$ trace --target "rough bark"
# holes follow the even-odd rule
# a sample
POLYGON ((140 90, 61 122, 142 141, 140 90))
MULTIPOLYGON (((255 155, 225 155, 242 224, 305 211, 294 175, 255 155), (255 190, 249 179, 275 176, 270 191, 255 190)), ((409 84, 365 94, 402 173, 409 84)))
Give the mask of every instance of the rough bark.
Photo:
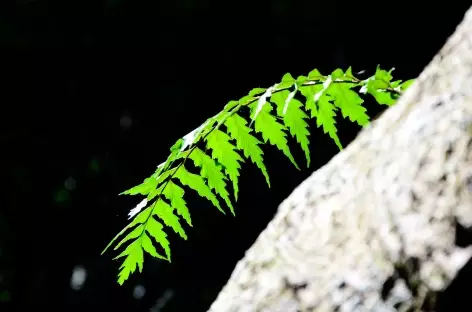
POLYGON ((472 10, 470 8, 464 20, 416 81, 394 106, 359 134, 355 141, 300 185, 280 206, 276 215, 236 267, 229 280, 211 307, 209 312, 243 312, 264 311, 277 312, 320 311, 425 311, 434 302, 437 292, 443 290, 472 255, 471 247, 459 247, 455 238, 458 225, 468 229, 472 223, 472 10))

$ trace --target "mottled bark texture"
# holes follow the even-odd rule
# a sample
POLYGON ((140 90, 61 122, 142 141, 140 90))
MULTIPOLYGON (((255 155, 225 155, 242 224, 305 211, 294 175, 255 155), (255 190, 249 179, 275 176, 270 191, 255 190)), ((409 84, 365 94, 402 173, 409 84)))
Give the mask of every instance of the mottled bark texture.
POLYGON ((459 226, 466 228, 472 227, 472 8, 463 21, 418 79, 393 107, 360 133, 356 140, 300 185, 280 206, 274 218, 239 263, 209 311, 214 312, 238 312, 356 311, 431 311, 438 291, 445 289, 472 254, 470 246, 462 248, 457 245, 456 232, 459 226))

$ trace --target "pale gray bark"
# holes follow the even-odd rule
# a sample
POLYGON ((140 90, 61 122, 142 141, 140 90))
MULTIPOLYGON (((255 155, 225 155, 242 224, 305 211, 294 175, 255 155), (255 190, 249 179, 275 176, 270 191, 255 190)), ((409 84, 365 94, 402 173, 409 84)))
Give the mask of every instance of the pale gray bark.
POLYGON ((236 267, 229 280, 209 310, 213 312, 252 312, 259 311, 276 312, 319 311, 424 311, 426 305, 434 302, 437 291, 443 290, 472 255, 472 248, 459 248, 455 242, 456 222, 468 229, 472 224, 472 8, 454 34, 417 80, 395 105, 359 134, 355 141, 300 185, 280 206, 276 215, 236 267))

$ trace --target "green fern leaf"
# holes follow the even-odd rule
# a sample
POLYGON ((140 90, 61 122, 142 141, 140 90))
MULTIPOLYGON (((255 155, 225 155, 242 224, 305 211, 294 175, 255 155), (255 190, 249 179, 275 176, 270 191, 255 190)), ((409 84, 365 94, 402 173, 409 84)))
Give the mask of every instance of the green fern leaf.
POLYGON ((192 159, 196 166, 201 168, 200 176, 207 180, 210 189, 215 190, 216 194, 220 195, 224 199, 234 216, 234 208, 229 198, 229 195, 226 189, 226 178, 217 165, 213 159, 206 154, 199 148, 196 148, 190 156, 190 159, 192 159))
POLYGON ((369 123, 369 117, 366 113, 366 108, 361 105, 364 102, 357 93, 349 89, 357 85, 349 83, 344 83, 342 84, 332 84, 329 89, 329 94, 334 97, 334 104, 339 107, 341 111, 344 118, 349 117, 350 121, 357 122, 361 127, 369 123))
POLYGON ((150 177, 145 179, 142 183, 127 190, 119 194, 122 195, 138 195, 138 194, 142 195, 146 195, 154 189, 156 188, 158 183, 157 179, 153 177, 150 177))
POLYGON ((339 149, 343 149, 341 143, 337 135, 337 130, 335 126, 336 122, 334 118, 335 115, 334 111, 335 107, 330 101, 334 99, 327 95, 323 95, 318 101, 318 106, 317 125, 318 127, 323 126, 324 133, 328 133, 330 137, 334 140, 339 149))
POLYGON ((158 182, 159 187, 157 187, 148 193, 147 200, 149 202, 157 196, 161 194, 167 187, 167 182, 169 178, 175 174, 176 170, 178 170, 180 166, 177 166, 173 168, 168 170, 163 173, 156 179, 158 182))
POLYGON ((168 260, 169 259, 159 254, 156 249, 150 237, 145 233, 143 233, 142 240, 142 246, 143 250, 150 254, 152 256, 156 258, 164 260, 168 260))
POLYGON ((121 286, 136 269, 138 267, 140 272, 142 272, 143 265, 144 259, 143 254, 143 250, 140 244, 140 240, 136 240, 127 246, 128 247, 118 256, 113 259, 117 259, 121 257, 126 256, 126 258, 120 267, 121 271, 120 270, 119 274, 118 282, 121 286))
POLYGON ((186 152, 182 152, 183 148, 182 147, 184 143, 184 139, 180 137, 170 148, 170 154, 164 163, 161 163, 158 167, 154 175, 152 176, 158 179, 161 174, 167 170, 168 170, 168 167, 172 166, 173 162, 178 159, 183 158, 186 156, 186 152))
MULTIPOLYGON (((184 140, 181 138, 180 138, 170 147, 171 155, 175 155, 179 153, 182 149, 182 144, 183 146, 184 140)), ((169 156, 168 159, 173 157, 169 156)), ((165 169, 164 167, 163 169, 165 169)))
POLYGON ((391 83, 392 77, 391 73, 393 70, 388 71, 381 69, 378 65, 375 75, 367 80, 367 84, 361 89, 360 93, 368 93, 375 97, 376 101, 380 104, 391 106, 396 102, 396 96, 393 92, 388 92, 387 89, 391 87, 391 83))
POLYGON ((261 142, 255 137, 249 133, 253 130, 247 126, 246 120, 237 114, 233 114, 227 118, 224 124, 227 128, 228 132, 232 138, 236 139, 236 146, 239 150, 243 151, 244 156, 252 161, 260 169, 264 176, 269 187, 270 187, 270 182, 266 167, 263 162, 263 152, 259 145, 261 142))
POLYGON ((398 80, 391 82, 390 86, 391 88, 395 88, 399 87, 402 82, 402 80, 398 80))
MULTIPOLYGON (((167 234, 163 231, 163 225, 151 216, 148 220, 146 227, 147 232, 161 245, 165 252, 166 256, 167 257, 160 256, 159 254, 158 258, 165 259, 170 262, 171 260, 170 244, 167 238, 167 234)), ((149 254, 153 255, 152 250, 149 254)))
MULTIPOLYGON (((120 193, 120 195, 147 195, 154 191, 158 187, 160 183, 164 182, 169 176, 173 174, 172 169, 168 169, 167 167, 172 165, 174 161, 179 159, 184 158, 188 155, 188 151, 182 152, 180 150, 182 146, 184 141, 183 139, 179 139, 171 148, 171 153, 165 162, 160 164, 157 168, 155 172, 151 177, 147 178, 140 184, 132 188, 120 193)), ((152 197, 148 198, 149 201, 152 197)))
POLYGON ((221 115, 222 111, 220 113, 213 117, 209 118, 201 125, 195 129, 193 130, 182 138, 183 142, 182 144, 179 152, 182 152, 191 147, 196 143, 209 131, 211 131, 214 125, 217 120, 219 115, 221 115))
POLYGON ((325 81, 326 79, 326 77, 320 73, 317 69, 313 69, 308 75, 308 79, 312 81, 325 81))
POLYGON ((238 100, 238 106, 245 106, 250 103, 255 102, 253 101, 257 100, 257 97, 251 96, 252 95, 248 95, 244 96, 238 100))
MULTIPOLYGON (((307 110, 311 112, 311 118, 313 118, 317 116, 318 112, 317 105, 316 106, 315 96, 320 93, 323 89, 323 85, 317 84, 311 84, 313 85, 301 86, 299 89, 301 94, 306 98, 305 107, 307 110)), ((303 76, 301 76, 296 79, 301 83, 307 78, 303 76)))
POLYGON ((344 76, 352 81, 353 80, 357 81, 360 79, 358 79, 353 75, 352 71, 352 67, 348 67, 348 68, 345 73, 344 76))
POLYGON ((181 147, 181 151, 183 151, 190 147, 196 142, 201 131, 204 128, 205 124, 202 124, 202 125, 193 130, 183 137, 183 143, 181 147))
POLYGON ((298 89, 296 85, 295 84, 295 88, 292 92, 288 93, 287 92, 287 96, 284 101, 284 105, 281 111, 281 113, 279 113, 279 116, 283 116, 288 113, 287 112, 290 104, 294 98, 298 89))
POLYGON ((192 225, 190 214, 185 201, 183 198, 184 194, 184 190, 182 188, 171 181, 169 181, 166 187, 163 191, 163 195, 170 201, 172 207, 174 207, 179 215, 186 221, 191 227, 192 225))
POLYGON ((296 80, 289 74, 291 73, 287 73, 282 77, 282 81, 276 86, 277 90, 289 88, 295 84, 296 84, 296 80))
POLYGON ((177 233, 185 240, 187 240, 187 236, 184 230, 180 224, 179 220, 177 216, 173 214, 173 208, 168 204, 164 201, 158 198, 154 203, 153 215, 157 215, 165 224, 173 229, 175 233, 177 233))
POLYGON ((137 266, 139 267, 139 271, 142 272, 143 262, 143 250, 155 257, 170 261, 170 250, 168 240, 161 224, 151 217, 152 207, 148 207, 134 218, 132 222, 116 236, 114 240, 127 229, 137 224, 140 224, 136 227, 115 246, 115 251, 124 243, 130 240, 133 240, 121 254, 114 258, 115 259, 127 256, 126 257, 120 268, 120 270, 118 282, 121 286, 127 278, 135 271, 137 266), (167 258, 159 255, 146 233, 145 229, 159 242, 166 252, 167 258))
POLYGON ((151 202, 154 198, 162 193, 166 186, 166 184, 165 183, 156 188, 150 192, 149 193, 146 199, 147 199, 148 202, 151 202))
POLYGON ((261 95, 260 96, 255 106, 252 105, 250 106, 255 108, 251 110, 251 121, 250 126, 251 128, 253 122, 257 119, 258 116, 262 111, 267 103, 267 99, 271 96, 277 85, 275 85, 265 90, 265 92, 261 95))
POLYGON ((394 95, 390 92, 383 88, 381 88, 385 86, 385 82, 373 79, 368 79, 367 84, 363 89, 362 87, 360 93, 368 93, 372 95, 376 100, 379 104, 391 106, 392 105, 396 102, 394 95))
MULTIPOLYGON (((339 107, 341 111, 344 118, 350 117, 349 118, 351 121, 356 122, 361 126, 366 125, 369 121, 369 117, 366 113, 366 108, 362 106, 363 100, 355 91, 350 89, 357 85, 353 83, 344 82, 342 83, 331 83, 327 91, 328 94, 334 98, 334 104, 339 107)), ((334 81, 341 80, 344 75, 342 70, 338 69, 330 75, 334 81)))
POLYGON ((139 213, 132 221, 115 236, 105 248, 102 252, 102 254, 122 235, 129 229, 139 224, 145 223, 150 214, 152 209, 149 207, 139 213))
POLYGON ((308 124, 305 120, 308 117, 302 109, 303 104, 299 101, 290 97, 291 92, 284 90, 272 95, 271 99, 277 106, 277 114, 283 118, 284 123, 300 145, 305 154, 307 161, 307 165, 309 168, 310 162, 309 142, 308 135, 309 137, 308 124))
POLYGON ((376 70, 375 77, 376 80, 380 80, 384 81, 389 85, 393 77, 391 74, 393 72, 394 68, 393 68, 389 71, 388 71, 381 69, 379 65, 378 65, 376 70))
MULTIPOLYGON (((282 114, 279 113, 279 116, 282 116, 286 114, 289 104, 292 100, 296 94, 298 90, 298 85, 293 77, 288 73, 286 73, 282 78, 282 82, 277 85, 277 90, 280 90, 289 88, 293 86, 294 90, 289 93, 283 93, 284 95, 286 94, 283 107, 282 110, 282 114)), ((280 103, 277 103, 278 107, 278 113, 280 108, 280 103)), ((272 101, 273 101, 274 95, 272 95, 271 100, 272 101)), ((279 99, 277 96, 274 98, 279 99)), ((287 90, 282 90, 285 91, 289 91, 287 90)))
POLYGON ((144 226, 145 225, 141 224, 136 227, 127 235, 115 246, 114 250, 116 250, 124 243, 130 240, 136 239, 138 237, 142 235, 144 226))
POLYGON ((376 101, 380 104, 391 106, 396 102, 396 97, 390 92, 384 90, 372 89, 371 89, 369 93, 375 97, 376 101))
POLYGON ((195 142, 199 142, 203 139, 202 138, 206 137, 208 133, 212 132, 217 125, 220 121, 225 115, 225 111, 223 110, 214 116, 210 118, 209 117, 201 127, 200 131, 197 136, 195 142))
POLYGON ((239 105, 239 102, 237 101, 229 101, 225 106, 223 111, 227 112, 231 110, 239 105))
MULTIPOLYGON (((329 77, 321 84, 317 84, 299 87, 301 93, 306 99, 305 107, 311 111, 311 118, 316 117, 317 127, 323 127, 324 133, 328 133, 340 150, 343 147, 337 135, 336 122, 334 118, 335 114, 335 106, 330 102, 334 99, 327 94, 326 93, 326 89, 331 85, 331 77, 329 77)), ((320 77, 321 75, 316 69, 309 74, 313 77, 320 77)), ((297 80, 302 80, 306 77, 300 76, 297 80)))
POLYGON ((225 213, 219 204, 217 197, 213 194, 211 190, 206 184, 204 180, 201 176, 191 173, 182 166, 176 171, 175 177, 179 179, 181 183, 187 186, 196 191, 199 195, 208 199, 216 207, 223 213, 225 213))
POLYGON ((415 80, 413 79, 409 79, 411 80, 408 80, 404 82, 400 85, 401 91, 405 91, 415 80))
POLYGON ((257 96, 262 94, 266 92, 267 90, 263 88, 254 88, 247 94, 250 96, 257 96))
MULTIPOLYGON (((284 132, 285 128, 283 125, 277 122, 275 117, 269 113, 272 111, 272 106, 269 102, 268 104, 263 106, 259 113, 257 119, 255 119, 255 131, 261 133, 263 138, 265 142, 268 142, 278 148, 287 156, 297 169, 299 168, 294 159, 287 144, 286 133, 284 132)), ((251 106, 252 110, 255 107, 251 106)))
POLYGON ((224 171, 229 177, 232 182, 233 186, 235 199, 237 200, 238 196, 238 183, 239 171, 241 167, 240 163, 242 160, 241 156, 236 152, 236 147, 230 143, 231 137, 227 134, 217 129, 210 134, 206 137, 207 146, 212 149, 212 158, 216 159, 220 163, 224 166, 224 171))
POLYGON ((137 226, 114 247, 115 251, 124 243, 130 240, 133 240, 123 252, 114 259, 127 256, 121 267, 118 281, 121 285, 136 269, 138 265, 140 273, 142 271, 143 259, 143 250, 147 252, 152 256, 170 261, 170 252, 169 243, 163 230, 163 226, 151 216, 151 212, 159 217, 169 226, 173 228, 173 230, 186 240, 187 237, 177 218, 172 212, 172 208, 162 200, 157 200, 152 206, 147 208, 136 216, 131 223, 116 236, 113 241, 127 229, 137 224, 137 226), (144 230, 147 230, 165 250, 167 257, 162 256, 157 252, 150 239, 144 230))

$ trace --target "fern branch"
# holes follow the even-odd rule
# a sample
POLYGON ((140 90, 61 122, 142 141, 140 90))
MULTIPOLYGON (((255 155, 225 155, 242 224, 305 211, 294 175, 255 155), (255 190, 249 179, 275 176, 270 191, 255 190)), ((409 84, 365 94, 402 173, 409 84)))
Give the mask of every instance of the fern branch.
POLYGON ((349 67, 346 72, 338 69, 327 76, 321 75, 316 69, 309 73, 308 77, 300 76, 294 80, 288 73, 282 78, 282 82, 267 88, 255 88, 238 101, 231 101, 225 106, 223 111, 205 121, 202 125, 177 141, 171 148, 171 153, 165 162, 159 165, 153 175, 141 184, 121 194, 134 195, 138 194, 147 195, 146 199, 132 211, 130 215, 138 214, 108 245, 101 254, 106 251, 113 242, 127 230, 133 227, 135 228, 115 246, 115 250, 128 240, 133 240, 118 257, 127 256, 120 269, 119 280, 120 285, 138 268, 142 270, 144 250, 155 257, 171 261, 169 244, 162 226, 154 217, 155 214, 183 238, 187 237, 177 218, 173 213, 173 208, 191 225, 190 216, 183 198, 184 190, 172 182, 172 178, 179 178, 182 183, 197 191, 199 195, 207 198, 224 214, 213 191, 222 197, 234 215, 234 211, 226 189, 226 177, 220 170, 220 165, 202 150, 198 148, 199 143, 206 141, 208 147, 229 167, 225 168, 226 174, 232 181, 237 201, 237 181, 240 157, 229 140, 235 137, 237 147, 261 169, 270 187, 269 178, 262 159, 262 151, 258 145, 262 143, 250 134, 251 126, 255 121, 255 131, 261 133, 264 140, 276 146, 298 167, 287 145, 286 131, 296 138, 304 151, 309 165, 308 133, 307 124, 304 119, 309 117, 302 110, 303 106, 310 109, 312 117, 316 117, 318 127, 323 126, 325 133, 329 133, 341 150, 342 146, 337 137, 334 117, 336 109, 340 108, 343 115, 364 126, 369 119, 361 105, 363 101, 351 88, 361 87, 360 93, 370 93, 380 104, 391 105, 395 102, 391 94, 398 95, 410 85, 412 81, 392 81, 391 72, 377 68, 374 76, 364 80, 356 79, 349 67), (218 140, 208 140, 209 136, 220 128, 224 123, 231 136, 220 133, 220 139, 226 146, 226 150, 215 146, 218 140), (203 178, 185 170, 185 164, 190 157, 201 170, 203 178), (147 231, 164 247, 167 257, 159 256, 146 232, 147 231), (244 106, 251 110, 251 121, 248 128, 245 120, 237 114, 244 106), (299 90, 307 100, 305 105, 293 98, 299 90), (271 116, 271 101, 277 104, 277 116, 271 116), (152 205, 139 212, 151 200, 152 205), (170 205, 163 200, 163 195, 170 201, 170 205), (172 190, 167 191, 168 185, 173 185, 172 190), (207 186, 202 178, 207 179, 207 186), (174 167, 177 160, 181 161, 174 167), (226 156, 223 151, 229 151, 226 156))

